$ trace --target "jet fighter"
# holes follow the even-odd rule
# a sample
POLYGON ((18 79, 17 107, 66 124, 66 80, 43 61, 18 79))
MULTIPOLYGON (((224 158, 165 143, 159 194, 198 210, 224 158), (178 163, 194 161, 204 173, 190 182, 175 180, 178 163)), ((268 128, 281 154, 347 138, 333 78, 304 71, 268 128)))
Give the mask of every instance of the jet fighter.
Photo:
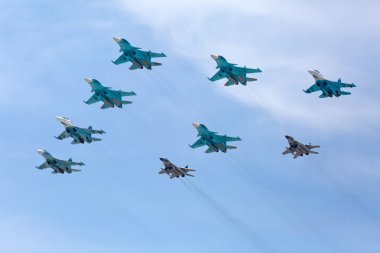
POLYGON ((240 83, 243 85, 247 85, 248 80, 249 81, 257 81, 257 79, 255 78, 251 78, 246 76, 246 74, 253 73, 257 73, 262 72, 259 68, 255 69, 248 68, 244 66, 245 67, 237 67, 236 64, 230 63, 222 56, 218 56, 212 55, 210 56, 215 60, 217 64, 216 69, 219 69, 217 73, 208 80, 212 81, 216 81, 220 79, 227 78, 228 80, 226 84, 225 82, 225 86, 236 85, 240 83))
POLYGON ((163 57, 167 56, 163 53, 156 53, 149 51, 144 51, 140 50, 140 48, 132 46, 126 39, 114 37, 113 39, 120 47, 119 53, 122 52, 122 55, 116 60, 111 62, 117 65, 128 62, 131 62, 132 64, 129 69, 131 70, 147 68, 147 69, 151 70, 153 66, 158 66, 163 64, 151 61, 152 58, 163 57))
POLYGON ((102 105, 101 109, 106 109, 112 107, 113 109, 115 105, 121 109, 123 104, 130 104, 133 102, 129 101, 123 101, 122 98, 124 96, 132 96, 137 94, 132 91, 130 92, 111 90, 111 87, 106 87, 101 84, 98 80, 89 78, 85 78, 85 81, 92 87, 91 92, 92 92, 96 93, 86 101, 83 101, 87 104, 92 104, 100 101, 104 102, 103 107, 102 105))
POLYGON ((65 128, 65 129, 60 135, 55 137, 56 139, 61 140, 71 137, 74 139, 71 143, 72 144, 76 144, 80 143, 82 144, 85 142, 90 143, 94 141, 101 141, 101 139, 99 138, 95 138, 90 135, 95 134, 102 134, 106 133, 102 130, 96 130, 92 129, 92 125, 87 128, 81 128, 76 126, 67 118, 59 116, 55 118, 61 123, 62 123, 65 128))
POLYGON ((37 150, 38 153, 44 157, 46 161, 39 166, 38 167, 36 166, 37 169, 42 169, 51 168, 53 169, 52 174, 60 173, 60 174, 76 172, 80 171, 82 170, 71 168, 72 164, 73 165, 83 166, 85 164, 82 162, 73 162, 71 158, 67 161, 54 158, 50 153, 45 150, 37 150))
POLYGON ((308 72, 312 75, 316 82, 316 83, 306 90, 303 91, 306 93, 310 93, 318 91, 322 91, 322 94, 319 96, 320 98, 333 97, 333 96, 338 97, 342 95, 349 95, 352 93, 344 91, 341 91, 341 88, 345 88, 348 87, 352 88, 357 86, 354 83, 350 84, 342 83, 340 77, 337 82, 327 80, 324 77, 318 70, 308 70, 308 72))
POLYGON ((192 123, 193 127, 197 129, 198 133, 197 137, 201 137, 193 144, 189 146, 192 148, 197 148, 206 145, 209 147, 205 152, 206 153, 217 152, 221 151, 225 153, 226 153, 228 149, 234 149, 237 147, 227 145, 227 142, 232 141, 241 141, 240 137, 231 137, 224 135, 217 135, 217 132, 213 132, 208 130, 208 129, 205 125, 196 123, 192 123))
POLYGON ((196 171, 192 169, 187 168, 189 167, 187 165, 185 168, 181 167, 179 167, 175 165, 167 159, 165 158, 159 158, 163 163, 165 167, 166 168, 161 169, 159 173, 160 174, 166 174, 170 175, 170 179, 174 178, 175 177, 179 178, 180 176, 182 177, 189 176, 193 177, 195 176, 187 173, 191 171, 196 171))
POLYGON ((312 151, 312 149, 321 147, 319 146, 315 146, 310 144, 308 145, 303 144, 295 140, 293 137, 287 135, 285 136, 288 141, 289 145, 290 146, 285 148, 287 149, 281 154, 285 155, 290 153, 294 155, 293 158, 296 158, 305 154, 308 155, 311 153, 312 154, 318 154, 318 152, 312 151))

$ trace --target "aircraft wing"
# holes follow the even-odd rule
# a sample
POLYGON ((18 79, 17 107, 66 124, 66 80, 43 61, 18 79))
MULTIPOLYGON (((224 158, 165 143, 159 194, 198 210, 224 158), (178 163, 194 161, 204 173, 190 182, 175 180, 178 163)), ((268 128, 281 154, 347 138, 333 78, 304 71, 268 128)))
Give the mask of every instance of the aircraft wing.
POLYGON ((283 152, 281 153, 284 155, 291 153, 294 153, 288 148, 283 152))
POLYGON ((111 61, 116 65, 117 65, 128 62, 130 61, 128 56, 125 56, 123 53, 119 58, 114 61, 111 61))
POLYGON ((71 162, 71 165, 76 165, 81 166, 86 165, 82 162, 71 162))
POLYGON ((200 138, 193 144, 189 146, 192 148, 198 148, 205 145, 204 141, 200 138))
POLYGON ((224 76, 221 71, 220 69, 215 75, 210 78, 207 78, 211 81, 216 81, 221 79, 225 77, 224 76))
POLYGON ((318 145, 314 145, 308 144, 310 145, 305 145, 305 147, 309 149, 320 148, 320 146, 318 145))
POLYGON ((100 101, 99 97, 95 94, 93 95, 86 101, 84 102, 87 104, 92 104, 100 101))
POLYGON ((241 141, 241 138, 239 137, 235 137, 223 136, 224 140, 225 138, 225 141, 229 142, 227 141, 241 141))
POLYGON ((70 135, 66 130, 62 132, 59 136, 55 137, 55 138, 60 140, 70 137, 70 135))
POLYGON ((351 88, 356 87, 356 85, 352 83, 352 84, 343 83, 338 81, 336 84, 335 82, 333 83, 339 86, 337 87, 350 87, 351 88))
POLYGON ((161 52, 162 53, 156 53, 149 51, 150 52, 146 52, 148 56, 152 57, 150 58, 166 57, 166 55, 165 54, 161 52))
POLYGON ((91 133, 94 134, 105 134, 105 131, 101 130, 93 130, 92 128, 91 133))
POLYGON ((119 91, 121 96, 132 96, 137 94, 132 91, 131 92, 119 91))
POLYGON ((255 69, 243 67, 235 67, 242 71, 246 73, 258 73, 262 72, 259 68, 255 69))
POLYGON ((43 169, 45 169, 50 167, 48 163, 46 162, 42 163, 40 166, 36 167, 38 166, 35 167, 42 170, 43 169))
POLYGON ((315 84, 310 87, 306 90, 303 91, 306 93, 310 93, 315 92, 320 90, 320 88, 317 84, 316 82, 315 84))

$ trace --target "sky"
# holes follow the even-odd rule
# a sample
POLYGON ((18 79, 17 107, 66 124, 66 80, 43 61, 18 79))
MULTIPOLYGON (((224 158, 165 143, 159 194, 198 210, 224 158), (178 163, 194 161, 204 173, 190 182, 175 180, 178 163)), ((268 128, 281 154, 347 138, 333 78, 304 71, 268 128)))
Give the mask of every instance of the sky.
POLYGON ((127 252, 204 253, 254 252, 271 253, 380 253, 380 159, 378 153, 380 121, 380 90, 377 76, 380 56, 379 1, 315 1, 173 0, 151 1, 145 0, 75 1, 19 0, 15 1, 0 1, 0 86, 1 146, 0 209, 0 253, 48 253, 52 252, 111 253, 127 252), (164 65, 148 70, 129 71, 129 64, 115 65, 110 61, 119 58, 118 45, 111 39, 115 36, 125 38, 134 45, 146 50, 165 53, 168 57, 158 59, 164 65), (223 80, 213 83, 208 80, 217 70, 210 54, 222 55, 231 62, 254 68, 258 67, 264 72, 251 75, 259 80, 244 86, 225 87, 223 80), (123 109, 100 110, 101 104, 86 105, 83 101, 91 96, 89 85, 84 81, 85 77, 95 78, 107 86, 137 93, 123 109), (196 130, 191 126, 193 122, 203 123, 212 131, 243 138, 237 149, 224 153, 204 154, 206 148, 192 149, 188 146, 196 141, 196 130), (306 94, 301 91, 314 83, 307 69, 319 69, 327 79, 356 84, 351 96, 320 99, 316 93, 306 94), (69 140, 60 141, 55 139, 64 129, 55 116, 68 116, 77 126, 106 130, 101 142, 82 145, 71 145, 69 140), (45 149, 58 158, 82 161, 86 164, 79 173, 57 175, 34 169, 44 161, 36 149, 45 149), (319 154, 295 159, 281 155, 287 143, 283 135, 291 135, 302 142, 320 145, 319 154), (158 174, 162 164, 158 157, 166 157, 178 165, 195 169, 195 177, 176 180, 158 174))

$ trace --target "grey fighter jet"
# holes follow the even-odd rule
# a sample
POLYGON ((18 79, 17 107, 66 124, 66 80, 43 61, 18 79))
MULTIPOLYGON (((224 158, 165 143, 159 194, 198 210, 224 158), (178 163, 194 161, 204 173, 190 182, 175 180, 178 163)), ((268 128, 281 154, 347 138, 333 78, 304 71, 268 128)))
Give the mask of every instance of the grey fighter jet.
POLYGON ((76 172, 82 170, 71 168, 72 164, 73 165, 83 166, 85 164, 82 162, 73 162, 71 158, 67 161, 58 159, 53 157, 50 153, 45 150, 37 150, 38 153, 44 157, 46 161, 39 166, 38 167, 36 166, 37 169, 43 169, 52 168, 53 170, 52 174, 60 173, 60 174, 76 172))
POLYGON ((60 140, 71 137, 74 139, 71 143, 72 144, 77 144, 81 143, 83 144, 85 142, 90 143, 94 141, 101 141, 101 139, 92 137, 92 134, 102 134, 106 133, 102 130, 95 130, 90 126, 87 128, 81 128, 76 126, 67 118, 59 116, 56 116, 57 120, 61 123, 62 123, 65 128, 65 129, 59 136, 55 137, 56 139, 60 140))
POLYGON ((170 179, 174 178, 175 177, 179 178, 180 176, 182 177, 189 176, 193 177, 195 176, 187 173, 191 171, 196 171, 192 169, 187 168, 189 167, 187 165, 185 168, 181 167, 179 167, 175 165, 167 159, 165 158, 159 158, 163 163, 165 167, 166 168, 161 169, 159 173, 160 174, 166 174, 170 175, 170 179))
POLYGON ((315 146, 310 144, 308 145, 303 144, 295 140, 293 137, 287 135, 285 136, 288 141, 289 145, 290 146, 285 148, 287 149, 281 154, 285 155, 290 153, 294 155, 293 158, 296 158, 300 156, 303 156, 304 154, 309 155, 310 153, 314 154, 318 154, 318 152, 312 151, 312 149, 321 147, 319 146, 315 146))

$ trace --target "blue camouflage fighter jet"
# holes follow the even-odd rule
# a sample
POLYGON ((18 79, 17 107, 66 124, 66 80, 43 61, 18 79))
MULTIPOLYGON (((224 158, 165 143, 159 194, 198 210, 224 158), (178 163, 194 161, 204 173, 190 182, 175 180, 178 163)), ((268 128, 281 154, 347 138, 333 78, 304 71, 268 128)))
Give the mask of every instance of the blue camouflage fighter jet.
POLYGON ((310 93, 318 91, 322 91, 322 94, 319 96, 320 98, 333 97, 333 96, 338 97, 342 95, 349 95, 352 93, 344 91, 341 91, 341 88, 345 88, 349 87, 352 88, 357 86, 354 83, 350 84, 342 83, 340 78, 337 82, 326 80, 323 75, 317 70, 308 70, 308 72, 312 75, 316 82, 316 83, 306 90, 303 91, 306 93, 310 93))
POLYGON ((231 137, 224 135, 217 135, 217 132, 213 132, 208 130, 208 129, 205 125, 196 123, 192 123, 193 127, 197 129, 198 133, 197 137, 201 137, 193 144, 189 146, 192 148, 197 148, 206 145, 209 147, 205 152, 206 153, 217 152, 221 151, 225 153, 226 153, 228 149, 234 149, 237 147, 233 146, 229 146, 228 147, 227 142, 232 141, 241 141, 240 137, 231 137))
POLYGON ((153 66, 158 66, 163 64, 151 61, 152 58, 165 57, 167 56, 163 53, 156 53, 149 51, 144 51, 140 50, 140 48, 132 46, 126 39, 114 37, 113 39, 120 47, 119 52, 122 52, 122 55, 116 60, 111 62, 117 65, 128 62, 131 62, 132 64, 129 69, 131 70, 147 68, 147 69, 151 70, 153 66))
POLYGON ((259 68, 255 69, 253 69, 245 67, 237 67, 236 64, 230 63, 222 56, 218 56, 212 55, 210 56, 215 60, 217 64, 216 69, 219 69, 217 73, 209 79, 209 80, 214 82, 221 79, 226 78, 228 79, 227 84, 226 82, 224 86, 237 85, 240 83, 243 85, 247 85, 248 80, 249 81, 257 81, 257 79, 248 77, 246 75, 250 73, 257 73, 262 72, 259 68))
POLYGON ((137 94, 132 91, 130 92, 111 90, 110 88, 112 87, 106 87, 101 84, 98 80, 89 78, 85 78, 85 81, 92 87, 91 92, 92 92, 96 93, 88 99, 85 103, 90 105, 91 104, 102 101, 104 103, 101 109, 114 108, 115 105, 121 109, 123 104, 130 104, 133 102, 129 101, 123 101, 122 98, 124 96, 132 96, 137 94))
POLYGON ((65 128, 65 129, 59 136, 55 137, 56 139, 61 140, 71 137, 74 139, 71 143, 72 144, 77 144, 81 143, 82 144, 85 142, 90 143, 94 141, 101 141, 101 139, 92 137, 92 134, 102 134, 106 133, 102 130, 95 130, 90 126, 87 128, 81 128, 76 126, 67 118, 59 116, 55 117, 65 128))
POLYGON ((71 168, 72 164, 73 165, 83 166, 85 164, 82 162, 73 162, 71 158, 67 161, 65 160, 61 160, 53 157, 50 153, 45 150, 37 150, 38 153, 43 156, 46 161, 39 166, 36 166, 37 169, 43 169, 52 168, 53 170, 52 174, 60 173, 60 174, 76 172, 80 171, 82 170, 71 168))

